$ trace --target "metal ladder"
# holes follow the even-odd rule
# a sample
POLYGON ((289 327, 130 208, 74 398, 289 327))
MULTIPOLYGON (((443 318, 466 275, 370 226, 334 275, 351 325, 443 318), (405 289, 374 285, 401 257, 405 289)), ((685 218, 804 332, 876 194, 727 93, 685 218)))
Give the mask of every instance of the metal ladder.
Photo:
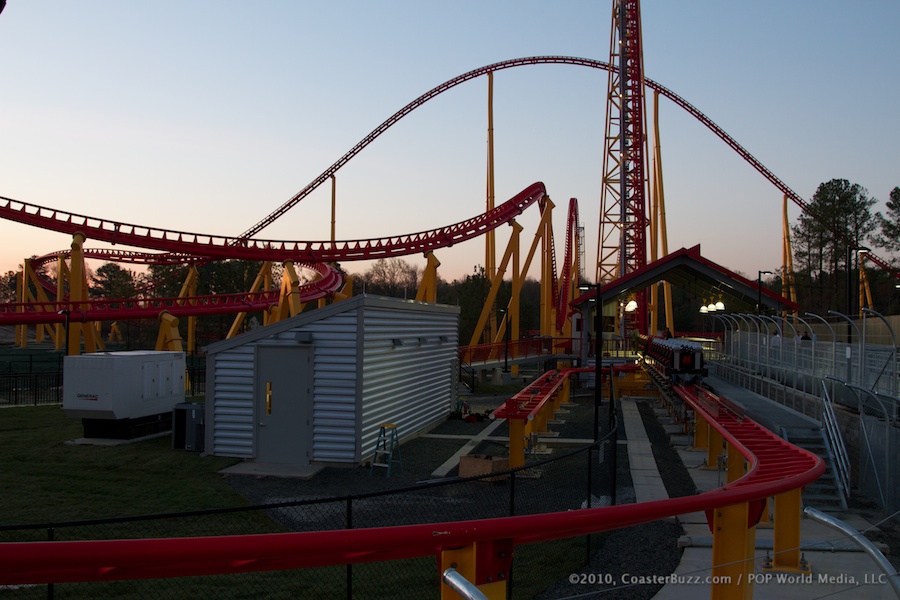
POLYGON ((370 476, 376 467, 387 469, 387 476, 390 477, 393 463, 397 463, 402 468, 397 426, 391 423, 382 423, 380 429, 370 467, 370 476), (396 459, 394 456, 396 450, 396 459))

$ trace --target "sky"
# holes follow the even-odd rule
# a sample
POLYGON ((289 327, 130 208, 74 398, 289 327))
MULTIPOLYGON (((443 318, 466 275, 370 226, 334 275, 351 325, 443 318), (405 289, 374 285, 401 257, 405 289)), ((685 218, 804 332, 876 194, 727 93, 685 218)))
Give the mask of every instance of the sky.
MULTIPOLYGON (((612 1, 458 0, 447 2, 413 0, 257 1, 9 0, 0 17, 0 196, 114 221, 215 235, 239 235, 289 199, 394 113, 425 92, 461 74, 495 62, 536 55, 565 55, 608 61, 612 1)), ((641 3, 645 74, 695 105, 803 198, 810 200, 818 185, 836 177, 862 185, 882 212, 890 190, 900 184, 900 67, 900 2, 893 0, 689 0, 645 0, 641 3)), ((487 80, 484 76, 452 89, 414 111, 368 146, 337 174, 337 240, 364 239, 412 233, 454 224, 485 211, 487 80)), ((502 71, 494 76, 495 190, 498 205, 536 181, 543 181, 556 206, 554 226, 562 254, 567 200, 577 198, 585 239, 586 274, 593 279, 597 253, 607 72, 565 65, 538 65, 502 71)), ((781 267, 782 194, 713 134, 666 99, 659 100, 669 250, 700 244, 704 257, 754 278, 757 271, 781 267)), ((326 184, 257 236, 265 239, 326 240, 330 235, 331 188, 326 184)), ((15 269, 24 257, 68 249, 71 237, 0 220, 0 271, 15 269)), ((481 239, 437 252, 443 279, 458 279, 485 262, 481 239)), ((539 217, 534 207, 520 217, 524 247, 531 243, 539 217)), ((499 256, 509 238, 508 226, 497 232, 499 256)), ((349 272, 365 272, 366 263, 342 264, 349 272)), ((421 268, 425 259, 415 254, 405 260, 421 268)), ((795 223, 801 209, 790 204, 789 219, 795 223)))

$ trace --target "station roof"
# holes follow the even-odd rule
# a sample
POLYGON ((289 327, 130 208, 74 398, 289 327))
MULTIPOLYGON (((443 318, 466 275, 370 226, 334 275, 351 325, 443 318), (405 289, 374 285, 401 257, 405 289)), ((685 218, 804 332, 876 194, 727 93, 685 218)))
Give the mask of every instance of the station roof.
MULTIPOLYGON (((763 286, 701 256, 699 244, 689 249, 683 248, 613 281, 599 287, 604 303, 620 298, 624 299, 629 294, 644 289, 657 282, 665 281, 701 299, 723 300, 728 312, 739 313, 749 313, 756 312, 757 301, 761 301, 762 307, 777 312, 784 310, 795 310, 799 308, 797 304, 763 286)), ((598 291, 594 287, 571 302, 576 307, 595 298, 598 291)))

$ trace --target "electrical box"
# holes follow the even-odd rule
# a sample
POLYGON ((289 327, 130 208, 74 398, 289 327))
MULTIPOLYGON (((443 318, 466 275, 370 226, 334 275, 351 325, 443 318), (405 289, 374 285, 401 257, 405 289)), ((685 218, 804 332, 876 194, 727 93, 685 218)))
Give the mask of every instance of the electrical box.
POLYGON ((173 449, 178 449, 197 452, 202 452, 204 448, 204 438, 205 404, 182 403, 177 405, 173 408, 172 423, 172 433, 173 449))
POLYGON ((185 378, 185 356, 183 352, 130 351, 126 352, 98 353, 64 357, 63 409, 68 416, 77 418, 118 420, 135 419, 166 413, 170 414, 176 404, 184 402, 185 378))

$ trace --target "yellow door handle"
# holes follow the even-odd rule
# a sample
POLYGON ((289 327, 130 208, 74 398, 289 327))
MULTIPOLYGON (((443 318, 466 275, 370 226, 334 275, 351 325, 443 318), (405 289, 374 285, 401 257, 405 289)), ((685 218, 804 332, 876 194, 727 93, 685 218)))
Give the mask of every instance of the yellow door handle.
POLYGON ((271 416, 272 412, 272 385, 270 381, 266 383, 266 414, 271 416))

